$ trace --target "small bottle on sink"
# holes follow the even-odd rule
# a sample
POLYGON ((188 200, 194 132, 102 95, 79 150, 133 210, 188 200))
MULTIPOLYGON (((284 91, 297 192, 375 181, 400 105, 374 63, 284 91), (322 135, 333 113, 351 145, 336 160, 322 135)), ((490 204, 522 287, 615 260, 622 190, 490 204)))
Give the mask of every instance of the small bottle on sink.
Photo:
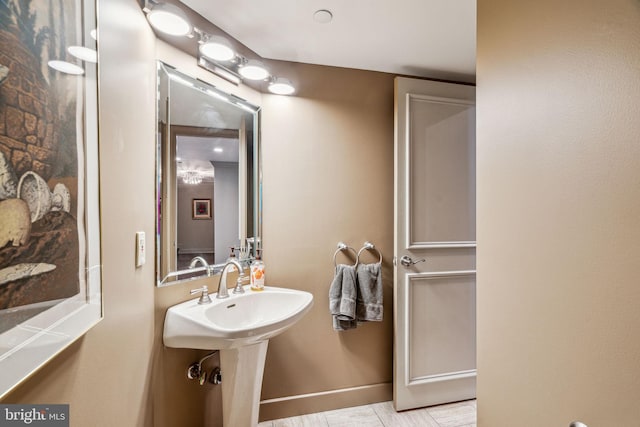
POLYGON ((256 259, 251 263, 250 268, 250 285, 251 290, 256 291, 260 291, 264 290, 265 280, 265 265, 261 258, 261 251, 259 248, 256 252, 256 259))

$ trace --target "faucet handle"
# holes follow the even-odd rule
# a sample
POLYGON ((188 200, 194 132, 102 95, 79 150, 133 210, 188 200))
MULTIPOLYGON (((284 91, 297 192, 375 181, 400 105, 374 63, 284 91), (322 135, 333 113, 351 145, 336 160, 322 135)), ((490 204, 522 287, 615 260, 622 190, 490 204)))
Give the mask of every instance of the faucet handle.
POLYGON ((198 304, 208 304, 212 302, 212 301, 208 293, 208 288, 205 284, 202 288, 194 289, 190 291, 190 294, 193 295, 200 293, 201 293, 201 295, 198 301, 198 304))
POLYGON ((236 285, 236 286, 233 291, 234 294, 241 294, 245 292, 243 286, 243 275, 241 275, 237 278, 236 285))

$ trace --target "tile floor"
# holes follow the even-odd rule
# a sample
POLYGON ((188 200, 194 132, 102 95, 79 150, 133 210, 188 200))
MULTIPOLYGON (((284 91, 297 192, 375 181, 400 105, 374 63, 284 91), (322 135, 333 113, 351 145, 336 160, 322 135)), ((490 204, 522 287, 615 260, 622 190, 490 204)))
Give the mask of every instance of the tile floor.
POLYGON ((263 422, 258 424, 258 427, 476 427, 476 400, 472 400, 463 402, 401 412, 399 413, 394 410, 391 402, 385 402, 312 414, 263 422))

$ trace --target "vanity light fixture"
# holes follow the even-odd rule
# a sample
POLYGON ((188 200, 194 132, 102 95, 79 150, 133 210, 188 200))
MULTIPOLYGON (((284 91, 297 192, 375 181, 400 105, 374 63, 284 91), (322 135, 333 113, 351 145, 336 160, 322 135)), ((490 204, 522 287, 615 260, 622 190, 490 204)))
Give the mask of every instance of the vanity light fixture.
POLYGON ((268 88, 271 93, 279 95, 290 95, 294 93, 295 89, 292 83, 289 79, 283 78, 274 78, 272 82, 269 84, 268 88))
MULTIPOLYGON (((294 93, 295 89, 289 80, 272 76, 261 61, 247 58, 235 52, 228 40, 223 37, 209 34, 191 25, 185 12, 176 5, 168 3, 162 3, 157 0, 144 0, 143 10, 147 15, 147 19, 152 27, 158 31, 175 36, 185 36, 192 38, 197 35, 199 44, 198 51, 198 64, 209 71, 237 85, 241 83, 241 77, 250 80, 258 81, 262 80, 269 82, 268 90, 274 94, 289 95, 294 93)), ((88 60, 74 53, 70 51, 71 54, 84 60, 88 60)))
POLYGON ((248 60, 245 64, 240 67, 238 71, 240 75, 250 80, 264 80, 269 77, 269 73, 262 62, 255 60, 248 60))
POLYGON ((172 4, 162 3, 154 3, 149 1, 144 9, 148 9, 147 15, 147 19, 152 26, 157 30, 170 35, 177 36, 184 36, 189 35, 192 31, 192 27, 185 13, 178 7, 172 4))
POLYGON ((215 61, 232 61, 236 56, 236 54, 227 40, 218 36, 209 36, 203 34, 199 48, 201 54, 215 61))

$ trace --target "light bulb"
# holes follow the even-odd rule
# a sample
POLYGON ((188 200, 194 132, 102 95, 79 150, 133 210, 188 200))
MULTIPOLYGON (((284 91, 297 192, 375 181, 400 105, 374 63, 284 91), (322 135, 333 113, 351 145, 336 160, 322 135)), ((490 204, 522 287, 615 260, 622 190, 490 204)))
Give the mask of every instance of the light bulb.
POLYGON ((267 78, 269 74, 264 65, 259 61, 253 60, 249 60, 246 65, 245 65, 239 69, 239 73, 244 77, 250 80, 263 80, 267 78))
POLYGON ((191 32, 191 26, 186 16, 182 10, 175 5, 162 3, 157 5, 147 14, 147 18, 151 25, 156 29, 167 34, 177 36, 185 36, 191 32))
POLYGON ((290 95, 294 93, 295 89, 291 81, 285 78, 277 78, 274 82, 270 84, 268 88, 270 92, 280 95, 290 95))
POLYGON ((210 36, 208 40, 201 44, 199 48, 200 52, 205 56, 214 60, 219 61, 229 61, 235 57, 235 53, 228 42, 224 39, 220 37, 214 36, 210 36))

